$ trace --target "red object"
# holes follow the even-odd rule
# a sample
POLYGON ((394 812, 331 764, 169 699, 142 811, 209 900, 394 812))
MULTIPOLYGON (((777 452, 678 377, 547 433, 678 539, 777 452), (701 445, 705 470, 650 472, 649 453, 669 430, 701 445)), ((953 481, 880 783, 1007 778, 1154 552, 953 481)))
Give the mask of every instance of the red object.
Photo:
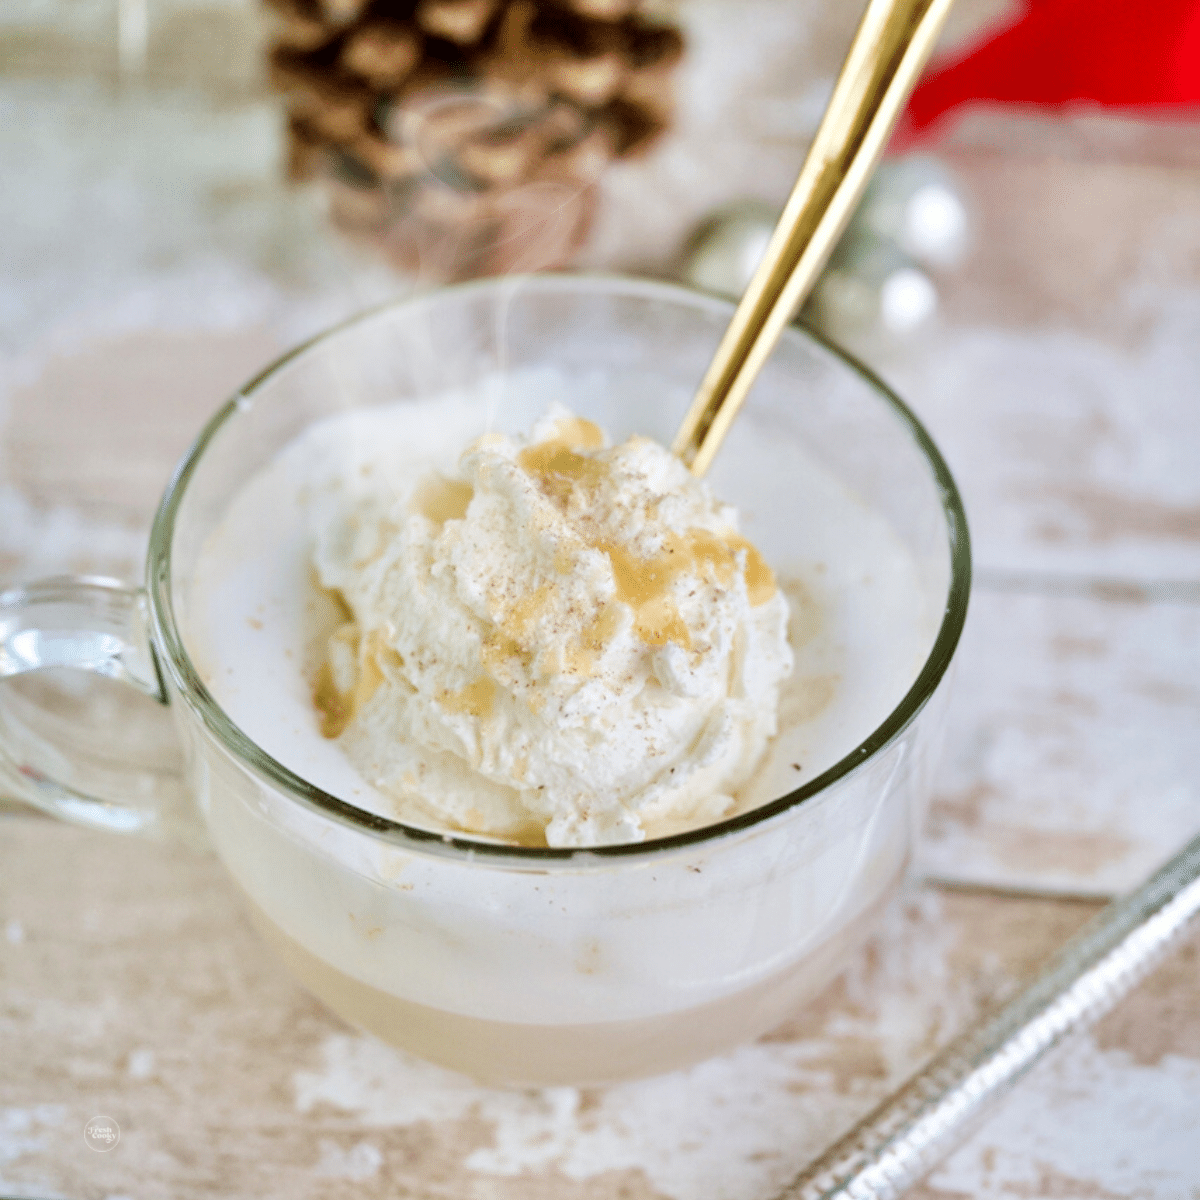
POLYGON ((1200 116, 1200 0, 1026 0, 1023 11, 1012 23, 988 35, 956 60, 933 68, 913 92, 890 149, 904 149, 940 130, 945 117, 969 106, 1015 104, 1047 108, 1090 105, 1164 115, 1191 108, 1200 116))

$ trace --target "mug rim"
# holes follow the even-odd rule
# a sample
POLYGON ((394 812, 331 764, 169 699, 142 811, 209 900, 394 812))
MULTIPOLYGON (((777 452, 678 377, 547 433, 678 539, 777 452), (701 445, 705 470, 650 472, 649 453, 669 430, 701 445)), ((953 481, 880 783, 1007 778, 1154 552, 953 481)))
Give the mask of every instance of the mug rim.
POLYGON ((615 860, 641 860, 672 851, 694 848, 745 832, 812 800, 870 761, 905 731, 935 692, 950 665, 965 622, 972 574, 970 539, 962 497, 944 458, 916 415, 874 371, 816 331, 791 323, 782 338, 813 343, 866 383, 897 416, 923 456, 939 492, 949 548, 950 578, 938 633, 914 682, 884 720, 847 754, 809 782, 752 810, 682 833, 635 842, 579 847, 524 846, 467 834, 435 830, 392 819, 350 803, 305 780, 258 746, 230 719, 202 681, 183 643, 170 593, 174 524, 191 479, 213 439, 277 374, 340 333, 403 309, 414 310, 452 298, 505 289, 542 291, 607 291, 731 317, 734 303, 681 285, 601 273, 544 273, 539 275, 495 277, 432 290, 366 309, 300 343, 271 362, 230 397, 205 424, 171 475, 152 524, 146 566, 146 584, 155 654, 180 695, 211 735, 259 780, 321 816, 412 852, 527 869, 613 865, 615 860))

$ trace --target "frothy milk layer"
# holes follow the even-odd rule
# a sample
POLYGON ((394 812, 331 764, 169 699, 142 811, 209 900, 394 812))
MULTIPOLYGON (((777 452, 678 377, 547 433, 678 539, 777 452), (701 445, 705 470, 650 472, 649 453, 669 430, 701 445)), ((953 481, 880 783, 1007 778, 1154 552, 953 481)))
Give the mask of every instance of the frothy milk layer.
MULTIPOLYGON (((232 720, 267 753, 327 792, 384 815, 431 827, 469 828, 470 797, 458 785, 455 807, 441 813, 421 789, 393 785, 409 771, 405 761, 389 777, 370 756, 348 756, 341 742, 323 737, 312 695, 330 631, 346 618, 313 575, 314 522, 327 528, 361 502, 384 514, 413 507, 413 493, 435 473, 456 478, 461 450, 487 431, 478 390, 410 404, 352 411, 313 425, 234 495, 224 519, 205 544, 182 613, 188 648, 207 687, 232 720)), ((614 805, 589 827, 589 806, 575 802, 556 831, 550 812, 551 842, 571 844, 652 837, 770 801, 820 773, 850 753, 900 701, 928 652, 933 623, 910 556, 880 515, 866 508, 829 473, 795 446, 741 439, 746 470, 770 473, 772 460, 785 452, 794 500, 785 514, 756 505, 755 522, 786 526, 789 559, 772 563, 790 610, 787 635, 796 666, 782 689, 778 731, 749 781, 746 777, 770 729, 776 688, 788 655, 774 651, 771 683, 739 719, 753 734, 725 752, 733 767, 710 778, 702 769, 677 809, 661 804, 630 820, 630 806, 614 805), (731 798, 721 788, 740 784, 731 798)), ((572 398, 570 380, 540 370, 504 380, 505 397, 520 394, 525 413, 572 398)), ((782 622, 782 599, 750 609, 742 586, 742 604, 768 632, 782 622)), ((688 685, 667 647, 656 680, 688 685)), ((324 583, 345 587, 328 544, 324 552, 324 583)), ((730 512, 714 505, 708 525, 733 528, 730 512)), ((709 705, 688 719, 701 727, 721 705, 709 705)), ((501 821, 484 824, 499 836, 521 836, 501 821)), ((732 645, 733 624, 721 635, 732 645)))

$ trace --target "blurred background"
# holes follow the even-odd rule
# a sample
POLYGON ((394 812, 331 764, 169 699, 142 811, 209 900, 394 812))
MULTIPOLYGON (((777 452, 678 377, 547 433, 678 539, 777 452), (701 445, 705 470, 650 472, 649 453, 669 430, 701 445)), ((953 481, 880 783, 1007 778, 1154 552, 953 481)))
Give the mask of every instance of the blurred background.
MULTIPOLYGON (((527 0, 423 0, 422 5, 313 0, 9 0, 0 12, 0 335, 5 356, 1 555, 35 554, 34 569, 66 564, 65 544, 38 561, 27 528, 113 520, 87 539, 94 555, 116 555, 115 530, 143 527, 170 464, 217 399, 281 348, 360 307, 447 279, 556 266, 640 272, 736 291, 794 177, 857 19, 857 6, 808 0, 699 0, 646 6, 618 0, 535 5, 527 0), (20 397, 37 376, 37 401, 20 397)), ((948 322, 1031 322, 1122 337, 1146 330, 1144 309, 1156 289, 1194 280, 1200 140, 1185 114, 1159 113, 1151 120, 1086 106, 1057 111, 1010 105, 976 108, 880 172, 873 209, 859 222, 807 316, 873 360, 913 362, 920 341, 948 322), (924 188, 925 207, 905 216, 904 204, 924 188)), ((952 58, 1019 13, 1001 0, 959 0, 942 42, 952 58)))

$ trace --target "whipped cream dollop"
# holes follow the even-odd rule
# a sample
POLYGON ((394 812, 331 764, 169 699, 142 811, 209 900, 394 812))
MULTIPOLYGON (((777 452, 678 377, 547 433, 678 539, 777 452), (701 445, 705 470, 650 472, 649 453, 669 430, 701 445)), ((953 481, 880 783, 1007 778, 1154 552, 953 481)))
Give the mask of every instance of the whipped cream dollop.
POLYGON ((708 823, 728 812, 775 731, 780 685, 791 669, 786 603, 759 552, 739 534, 736 510, 717 501, 676 456, 652 440, 636 436, 614 447, 597 426, 556 406, 523 439, 489 433, 466 449, 455 474, 431 475, 407 490, 360 478, 345 480, 311 510, 318 581, 345 606, 345 621, 332 635, 315 692, 325 736, 336 737, 359 772, 394 803, 402 819, 524 844, 568 846, 631 842, 708 823))

